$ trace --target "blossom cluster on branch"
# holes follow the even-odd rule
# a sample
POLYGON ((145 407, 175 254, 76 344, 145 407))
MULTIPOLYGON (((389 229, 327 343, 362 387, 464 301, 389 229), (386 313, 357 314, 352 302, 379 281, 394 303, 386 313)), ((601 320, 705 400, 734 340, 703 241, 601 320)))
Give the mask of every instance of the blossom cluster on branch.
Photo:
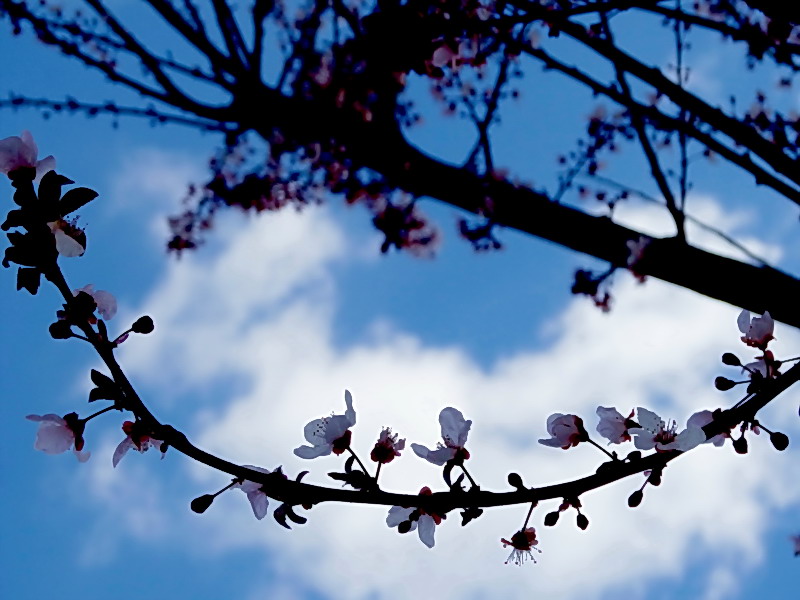
POLYGON ((89 459, 84 437, 89 422, 113 410, 133 414, 121 424, 125 436, 110 457, 114 466, 131 450, 143 453, 153 448, 164 457, 170 447, 233 477, 219 492, 200 496, 190 503, 196 513, 206 512, 218 495, 232 488, 244 492, 257 519, 266 517, 271 499, 280 502, 272 516, 284 527, 308 522, 296 509, 310 510, 324 500, 389 505, 386 524, 402 533, 417 531, 423 545, 434 547, 436 530, 453 510, 460 509, 462 527, 480 516, 486 506, 530 504, 521 528, 500 543, 513 548, 507 562, 522 564, 539 551, 536 530, 529 523, 539 501, 561 498, 560 506, 543 517, 544 526, 555 526, 563 512, 575 508, 577 527, 587 529, 590 520, 582 511, 584 493, 638 473, 645 473, 645 483, 628 498, 632 509, 642 502, 645 485, 660 486, 666 464, 704 443, 721 446, 730 437, 736 453, 747 453, 746 431, 767 432, 775 449, 784 450, 790 442, 785 434, 768 430, 757 418, 757 412, 800 378, 800 364, 782 374, 781 369, 800 358, 778 360, 768 347, 774 336, 774 322, 769 313, 757 317, 744 310, 737 321, 742 343, 762 353, 746 365, 733 353, 725 352, 722 363, 739 368, 747 378, 736 382, 720 375, 714 384, 723 391, 745 384, 747 394, 728 410, 700 411, 689 417, 686 427, 679 432, 676 421, 665 421, 648 408, 638 407, 626 416, 613 407, 598 407, 596 432, 608 444, 602 445, 590 437, 582 416, 554 413, 544 425, 550 437, 539 439, 541 445, 568 450, 586 443, 604 453, 603 461, 592 476, 547 487, 527 487, 518 473, 509 474, 508 483, 516 491, 503 493, 483 491, 465 465, 472 455, 466 447, 472 424, 456 407, 446 407, 438 414, 442 438, 433 449, 418 443, 410 444, 415 455, 440 468, 447 491, 435 493, 425 485, 418 494, 394 494, 381 489, 378 481, 382 467, 403 456, 406 439, 388 427, 381 430, 368 456, 376 465, 373 475, 353 448, 353 430, 357 422, 352 394, 345 390, 345 411, 309 421, 303 431, 306 443, 297 447, 293 454, 304 459, 347 454, 343 471, 327 474, 353 490, 330 488, 302 483, 306 470, 291 480, 281 469, 232 464, 194 447, 183 433, 158 421, 138 395, 115 358, 114 351, 133 334, 150 334, 154 329, 153 319, 145 315, 116 335, 109 335, 108 323, 118 310, 112 294, 89 285, 74 289, 67 284, 59 260, 84 254, 61 250, 64 235, 85 249, 85 232, 73 233, 54 225, 95 198, 96 192, 78 187, 62 193, 62 188, 73 182, 51 169, 41 174, 41 165, 52 166, 52 159, 37 161, 37 147, 28 133, 0 140, 0 172, 7 174, 15 190, 13 200, 18 208, 12 209, 2 225, 11 244, 5 251, 3 266, 18 265, 17 288, 36 295, 42 276, 56 287, 65 301, 49 331, 54 339, 77 339, 94 347, 111 375, 92 369, 89 402, 111 402, 107 406, 82 419, 77 412, 27 416, 39 425, 34 448, 52 455, 72 450, 81 462, 89 459), (624 456, 607 448, 633 442, 634 448, 624 456), (733 431, 738 427, 741 434, 733 440, 733 431))

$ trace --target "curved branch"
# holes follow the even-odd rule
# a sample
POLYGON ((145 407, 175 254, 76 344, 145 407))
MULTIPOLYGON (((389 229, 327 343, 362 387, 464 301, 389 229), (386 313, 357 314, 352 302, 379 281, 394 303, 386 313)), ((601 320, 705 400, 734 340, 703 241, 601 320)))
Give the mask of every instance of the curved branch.
MULTIPOLYGON (((189 458, 236 478, 260 483, 268 496, 287 503, 310 505, 328 502, 414 507, 420 507, 442 514, 458 508, 504 506, 529 503, 558 498, 577 498, 588 492, 644 471, 663 468, 674 459, 684 454, 678 451, 653 454, 631 462, 613 461, 602 465, 595 474, 574 480, 552 485, 509 492, 493 492, 474 489, 466 492, 439 492, 426 496, 392 493, 379 490, 360 491, 331 488, 288 480, 280 480, 255 470, 231 462, 202 450, 191 443, 185 434, 170 426, 164 425, 153 415, 140 398, 115 358, 112 345, 102 339, 88 323, 80 327, 110 371, 113 379, 124 393, 126 406, 165 442, 189 458)), ((723 412, 711 423, 703 428, 707 439, 730 430, 739 423, 753 421, 759 411, 800 379, 800 363, 776 379, 765 381, 760 391, 747 397, 732 408, 723 412)), ((57 287, 66 300, 72 299, 72 292, 59 267, 56 266, 44 275, 57 287)))

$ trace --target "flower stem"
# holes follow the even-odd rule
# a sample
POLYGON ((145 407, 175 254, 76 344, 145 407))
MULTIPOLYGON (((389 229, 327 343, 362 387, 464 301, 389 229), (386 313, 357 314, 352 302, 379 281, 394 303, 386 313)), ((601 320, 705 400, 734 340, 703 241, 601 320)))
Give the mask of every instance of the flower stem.
POLYGON ((587 436, 585 440, 601 451, 614 461, 619 460, 618 457, 608 451, 593 440, 587 436))
POLYGON ((102 414, 111 410, 115 409, 117 407, 114 405, 112 405, 100 410, 89 416, 83 419, 84 422, 87 422, 92 419, 102 414))
POLYGON ((466 469, 462 463, 461 467, 462 471, 468 479, 470 483, 473 488, 478 488, 478 487, 475 481, 466 469))
POLYGON ((533 512, 534 508, 535 508, 539 502, 535 501, 531 503, 531 504, 523 524, 522 529, 522 531, 526 529, 533 512))
POLYGON ((375 481, 376 485, 378 480, 378 479, 381 469, 383 463, 379 462, 378 461, 376 472, 374 477, 375 481))
POLYGON ((360 459, 352 449, 349 445, 347 449, 354 458, 365 475, 369 476, 368 472, 365 466, 360 459))

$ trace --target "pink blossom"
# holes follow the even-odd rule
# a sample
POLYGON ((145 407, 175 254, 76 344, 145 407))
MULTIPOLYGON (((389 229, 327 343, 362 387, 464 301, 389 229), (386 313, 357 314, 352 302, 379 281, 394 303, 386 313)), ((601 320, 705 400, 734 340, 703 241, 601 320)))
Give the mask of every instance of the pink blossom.
POLYGON ((91 453, 87 451, 82 451, 84 446, 83 433, 85 422, 79 419, 76 413, 69 413, 62 418, 55 414, 37 415, 28 415, 26 419, 39 423, 35 444, 34 448, 48 454, 59 454, 72 449, 79 462, 86 462, 89 458, 91 453))
POLYGON ((551 437, 547 439, 540 439, 539 443, 552 447, 559 447, 565 450, 578 445, 577 444, 588 439, 588 434, 585 429, 581 418, 575 415, 555 413, 548 418, 547 423, 547 430, 551 437))
POLYGON ((412 443, 411 448, 418 456, 438 466, 442 466, 449 461, 455 459, 462 461, 469 458, 469 452, 464 448, 472 422, 471 420, 465 420, 461 412, 455 408, 447 407, 440 412, 439 421, 441 428, 441 434, 444 444, 439 442, 436 449, 432 450, 419 444, 412 443))
MULTIPOLYGON (((394 506, 390 508, 386 522, 389 527, 397 527, 401 533, 417 530, 420 540, 429 548, 433 548, 435 543, 434 535, 436 525, 439 525, 446 515, 440 515, 433 513, 428 513, 424 510, 420 508, 410 508, 398 506, 394 506)), ((420 495, 432 495, 431 489, 426 486, 421 489, 420 495)))
POLYGON ((381 432, 379 438, 370 454, 371 459, 375 462, 383 464, 387 464, 393 460, 395 456, 400 456, 400 452, 405 448, 405 439, 398 440, 399 434, 392 434, 391 428, 384 428, 381 432))
POLYGON ((774 326, 774 322, 769 312, 764 312, 763 316, 759 317, 751 317, 749 311, 743 310, 740 314, 737 320, 737 324, 740 331, 744 334, 741 340, 749 346, 765 349, 768 343, 773 339, 774 326))
POLYGON ((609 440, 609 443, 619 444, 626 441, 630 441, 631 437, 628 431, 630 426, 635 423, 630 419, 634 416, 633 410, 627 419, 614 408, 607 408, 602 406, 597 408, 596 412, 600 420, 597 429, 598 433, 603 437, 609 440))
POLYGON ((111 293, 104 290, 94 290, 94 284, 89 284, 73 291, 73 295, 76 296, 82 291, 92 297, 96 303, 98 312, 104 320, 110 320, 117 313, 117 302, 115 298, 111 293))
POLYGON ((20 168, 35 168, 37 179, 49 171, 55 169, 55 159, 51 156, 37 161, 38 149, 30 132, 26 130, 22 132, 21 137, 13 136, 0 140, 0 173, 8 174, 20 168))
MULTIPOLYGON (((160 450, 164 442, 154 438, 144 431, 140 421, 133 422, 129 421, 125 421, 122 426, 123 432, 126 433, 126 438, 122 440, 115 450, 112 459, 113 466, 116 467, 120 461, 129 450, 133 449, 141 453, 145 452, 152 447, 160 450)), ((162 460, 166 453, 162 451, 162 460)))
MULTIPOLYGON (((687 421, 687 428, 702 428, 714 421, 714 414, 708 410, 704 410, 693 414, 687 421)), ((718 434, 702 443, 711 443, 715 446, 718 447, 722 446, 727 438, 730 438, 730 431, 718 434)))
MULTIPOLYGON (((235 484, 235 487, 245 493, 251 505, 255 517, 259 520, 263 519, 267 512, 269 502, 269 498, 264 492, 262 488, 262 484, 248 480, 244 480, 243 482, 235 484)), ((266 469, 249 465, 243 465, 247 468, 266 474, 271 472, 266 469)))
POLYGON ((352 394, 345 389, 345 396, 346 410, 344 415, 333 415, 311 421, 304 427, 304 436, 311 445, 302 445, 294 450, 294 454, 300 458, 309 459, 330 455, 332 452, 337 455, 341 454, 349 448, 351 436, 350 427, 356 424, 356 416, 353 406, 352 394))
POLYGON ((641 427, 629 429, 629 433, 634 437, 634 445, 641 450, 647 450, 654 449, 659 452, 672 450, 689 451, 707 440, 705 434, 701 428, 696 426, 690 426, 679 434, 676 433, 676 424, 673 420, 669 426, 655 413, 640 407, 637 410, 637 420, 641 427))
POLYGON ((501 537, 501 542, 504 547, 511 546, 514 548, 505 563, 513 562, 520 567, 527 559, 532 560, 535 564, 536 560, 532 551, 535 550, 541 553, 541 550, 535 547, 538 543, 536 536, 535 528, 528 528, 517 531, 509 540, 501 537))
POLYGON ((68 258, 81 256, 85 253, 86 241, 86 237, 83 229, 77 227, 75 219, 70 221, 62 219, 48 223, 55 239, 56 249, 60 255, 68 258))

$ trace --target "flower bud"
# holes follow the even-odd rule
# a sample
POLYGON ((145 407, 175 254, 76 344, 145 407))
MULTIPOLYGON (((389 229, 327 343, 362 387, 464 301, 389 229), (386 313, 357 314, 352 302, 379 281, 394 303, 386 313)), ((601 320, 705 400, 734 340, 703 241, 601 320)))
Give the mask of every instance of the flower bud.
POLYGON ((788 447, 789 443, 789 438, 784 434, 780 432, 774 432, 770 434, 770 440, 774 447, 779 451, 783 451, 788 447))
POLYGON ((589 521, 587 517, 583 514, 579 513, 576 520, 577 526, 582 530, 586 530, 589 525, 589 521))
POLYGON ((131 331, 135 333, 142 334, 147 334, 151 333, 154 329, 154 324, 152 319, 148 316, 142 316, 134 322, 131 327, 131 331))
POLYGON ((524 489, 524 485, 521 476, 517 473, 510 473, 507 478, 509 485, 519 490, 524 489))
POLYGON ((643 499, 643 494, 642 490, 637 490, 630 495, 628 499, 628 506, 632 508, 638 507, 641 503, 643 499))
POLYGON ((656 487, 660 485, 662 481, 662 470, 653 470, 649 476, 648 481, 650 484, 656 487))
POLYGON ((741 366, 741 361, 737 356, 729 352, 727 352, 722 355, 722 362, 727 365, 732 366, 741 366))
POLYGON ((735 451, 739 454, 746 454, 748 451, 748 443, 743 434, 741 437, 732 441, 733 446, 735 451))
POLYGON ((410 531, 411 527, 411 520, 401 522, 398 526, 398 532, 402 534, 408 533, 410 531))
POLYGON ((558 511, 554 511, 547 514, 544 519, 544 525, 549 527, 554 526, 557 522, 559 518, 560 514, 558 511))
POLYGON ((72 337, 72 333, 70 324, 66 321, 60 320, 53 323, 49 326, 49 332, 52 338, 57 339, 68 339, 72 337))
POLYGON ((215 496, 211 494, 206 494, 192 500, 190 504, 191 510, 199 514, 203 513, 210 507, 214 500, 215 496))
POLYGON ((727 378, 720 376, 716 377, 714 382, 715 388, 721 391, 725 391, 729 390, 735 386, 735 382, 727 378))

